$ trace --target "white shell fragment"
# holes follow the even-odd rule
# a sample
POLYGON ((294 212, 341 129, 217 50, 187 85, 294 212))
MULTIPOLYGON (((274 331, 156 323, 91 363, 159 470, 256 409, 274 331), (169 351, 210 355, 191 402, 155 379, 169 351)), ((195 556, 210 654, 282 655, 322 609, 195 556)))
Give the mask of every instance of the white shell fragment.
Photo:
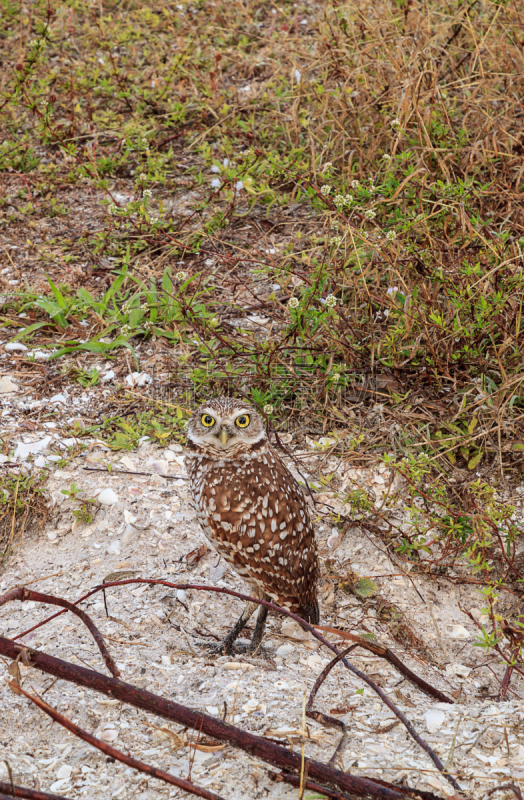
POLYGON ((126 385, 133 387, 140 387, 152 382, 152 377, 147 373, 134 372, 127 375, 125 379, 126 385))
POLYGON ((71 775, 72 771, 72 767, 64 763, 58 770, 56 774, 57 779, 69 779, 71 775))
POLYGON ((468 667, 458 663, 446 665, 446 673, 450 676, 455 676, 464 678, 468 677, 472 670, 468 667))
POLYGON ((167 460, 157 460, 153 459, 149 462, 149 466, 151 471, 159 475, 163 475, 164 476, 169 475, 169 468, 167 460))
POLYGON ((39 453, 46 449, 51 441, 51 436, 45 436, 44 438, 38 441, 29 443, 18 442, 14 455, 15 460, 26 460, 30 455, 39 453))
POLYGON ((289 644, 284 644, 279 647, 276 651, 276 656, 284 656, 289 654, 295 651, 296 649, 297 648, 293 645, 289 644))
POLYGON ((108 488, 101 491, 97 498, 98 502, 103 505, 111 506, 117 503, 119 498, 116 494, 112 489, 108 488))
POLYGON ((19 387, 12 379, 9 375, 4 375, 0 377, 0 394, 7 394, 17 392, 19 391, 19 387))
POLYGON ((448 632, 449 637, 453 639, 466 639, 470 638, 470 634, 467 629, 463 626, 459 624, 454 624, 456 625, 452 625, 448 632))
POLYGON ((49 789, 51 792, 55 792, 63 790, 69 783, 69 779, 61 779, 52 783, 49 789))
POLYGON ((429 709, 425 715, 426 729, 431 733, 437 731, 446 720, 446 715, 442 710, 438 709, 429 709))
POLYGON ((19 342, 10 342, 5 345, 5 350, 10 351, 27 351, 29 348, 25 345, 19 342))

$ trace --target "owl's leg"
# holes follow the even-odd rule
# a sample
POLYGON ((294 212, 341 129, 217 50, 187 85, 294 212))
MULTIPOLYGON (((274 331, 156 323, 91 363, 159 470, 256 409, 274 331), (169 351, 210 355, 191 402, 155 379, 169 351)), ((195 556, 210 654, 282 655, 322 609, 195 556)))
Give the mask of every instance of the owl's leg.
MULTIPOLYGON (((211 644, 207 643, 203 644, 211 653, 227 654, 230 655, 233 651, 233 646, 242 631, 253 614, 259 607, 257 603, 247 602, 240 617, 235 625, 222 641, 216 644, 211 644)), ((256 627, 258 628, 258 618, 256 627)))
MULTIPOLYGON (((257 652, 260 646, 263 637, 266 620, 269 612, 268 608, 264 606, 260 606, 258 611, 255 629, 250 644, 246 653, 252 654, 257 652)), ((269 599, 268 597, 264 597, 264 599, 269 599)))

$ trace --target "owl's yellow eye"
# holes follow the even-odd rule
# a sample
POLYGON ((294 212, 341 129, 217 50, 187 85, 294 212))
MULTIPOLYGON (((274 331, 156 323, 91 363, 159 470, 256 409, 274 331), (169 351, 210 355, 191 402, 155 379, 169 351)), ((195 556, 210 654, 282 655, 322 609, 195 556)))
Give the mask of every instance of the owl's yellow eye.
POLYGON ((247 415, 242 415, 236 419, 235 422, 236 425, 241 428, 245 428, 249 425, 250 419, 251 418, 247 415))
POLYGON ((210 428, 211 427, 215 424, 215 419, 209 414, 204 414, 201 419, 202 424, 206 427, 210 428))

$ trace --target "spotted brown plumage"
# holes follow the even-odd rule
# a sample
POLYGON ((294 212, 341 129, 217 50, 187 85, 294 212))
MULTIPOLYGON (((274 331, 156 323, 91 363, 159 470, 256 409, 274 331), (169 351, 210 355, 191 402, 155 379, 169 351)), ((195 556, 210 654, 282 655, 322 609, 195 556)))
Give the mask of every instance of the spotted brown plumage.
MULTIPOLYGON (((318 623, 317 583, 319 570, 315 537, 305 497, 295 479, 269 443, 262 418, 249 404, 236 399, 218 398, 205 404, 195 411, 189 424, 186 458, 194 506, 204 533, 220 554, 250 586, 253 596, 268 599, 313 623, 318 623)), ((235 628, 222 644, 222 649, 230 652, 234 641, 255 609, 255 604, 248 604, 235 628)), ((259 646, 267 613, 261 606, 251 648, 259 646)))

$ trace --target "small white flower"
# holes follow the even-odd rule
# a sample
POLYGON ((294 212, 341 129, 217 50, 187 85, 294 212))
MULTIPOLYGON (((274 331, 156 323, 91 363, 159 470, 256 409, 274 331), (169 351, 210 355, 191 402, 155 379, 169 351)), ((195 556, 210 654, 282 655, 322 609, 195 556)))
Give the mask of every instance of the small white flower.
POLYGON ((178 281, 183 281, 187 279, 187 272, 185 271, 180 271, 176 273, 176 276, 175 276, 178 281))
POLYGON ((299 300, 295 297, 291 297, 288 303, 288 307, 292 309, 296 309, 299 305, 299 300))
POLYGON ((148 189, 143 190, 143 194, 144 198, 151 198, 153 193, 152 194, 152 190, 148 189))
POLYGON ((386 236, 386 240, 388 241, 392 241, 396 239, 397 235, 395 231, 391 230, 387 232, 386 236))
POLYGON ((338 194, 334 197, 333 201, 335 205, 338 209, 342 208, 344 206, 345 200, 344 196, 340 194, 338 194))
POLYGON ((131 331, 131 327, 130 326, 126 324, 127 325, 123 325, 121 329, 121 335, 123 336, 127 336, 129 335, 131 331))
POLYGON ((107 210, 110 215, 114 215, 117 211, 117 207, 114 203, 110 203, 107 208, 107 210))
POLYGON ((391 160, 391 156, 388 154, 384 154, 382 157, 382 159, 384 162, 389 163, 391 160))
POLYGON ((238 191, 242 190, 243 188, 243 182, 241 181, 237 181, 235 184, 235 190, 238 191))
POLYGON ((323 165, 322 169, 322 173, 324 173, 331 168, 332 164, 332 162, 327 162, 323 165))
POLYGON ((337 305, 337 298, 333 295, 331 294, 326 297, 325 302, 325 303, 328 307, 333 308, 337 305))
POLYGON ((415 224, 416 223, 424 219, 424 215, 423 213, 418 213, 414 219, 415 224))
POLYGON ((143 146, 147 148, 148 146, 148 142, 146 138, 142 138, 141 142, 143 146))
POLYGON ((396 294, 399 290, 397 286, 392 286, 394 287, 388 287, 387 292, 388 295, 392 296, 396 294))
POLYGON ((342 237, 340 236, 333 236, 330 241, 332 245, 333 245, 336 247, 340 246, 340 245, 342 242, 342 237))
POLYGON ((144 173, 140 173, 139 177, 140 181, 145 181, 147 178, 146 174, 144 173))
POLYGON ((220 173, 221 171, 221 167, 217 165, 213 164, 211 167, 211 172, 214 173, 220 173))
POLYGON ((147 301, 143 301, 145 302, 141 303, 140 308, 141 310, 145 310, 149 309, 149 304, 147 301))
POLYGON ((151 217, 150 222, 153 226, 155 224, 159 221, 159 218, 157 217, 151 217))
POLYGON ((353 201, 353 196, 349 194, 346 194, 344 197, 344 204, 346 205, 350 205, 353 201))
POLYGON ((320 191, 323 196, 327 196, 330 194, 331 190, 332 187, 328 185, 323 185, 320 190, 320 191))
POLYGON ((273 405, 269 404, 266 404, 263 409, 265 415, 270 415, 273 413, 274 409, 273 405))
POLYGON ((151 332, 153 328, 153 324, 151 321, 147 321, 143 323, 143 326, 146 331, 151 332))
POLYGON ((217 189, 221 187, 221 182, 219 178, 216 178, 211 180, 211 187, 217 189))
POLYGON ((351 181, 351 187, 353 188, 357 188, 360 186, 360 182, 356 179, 351 181))
POLYGON ((399 119, 397 118, 396 118, 392 120, 390 124, 392 129, 394 130, 398 130, 401 126, 401 123, 399 119))
POLYGON ((296 287, 300 286, 303 282, 303 280, 299 277, 295 275, 294 274, 291 278, 291 283, 292 283, 294 287, 296 287))
POLYGON ((373 219, 376 217, 376 213, 373 209, 369 209, 365 211, 364 216, 368 219, 373 219))
POLYGON ((229 160, 228 158, 224 158, 223 161, 223 165, 226 169, 229 165, 229 160))
POLYGON ((339 373, 333 373, 335 374, 331 375, 331 379, 333 383, 337 383, 340 379, 340 377, 341 377, 339 373))

